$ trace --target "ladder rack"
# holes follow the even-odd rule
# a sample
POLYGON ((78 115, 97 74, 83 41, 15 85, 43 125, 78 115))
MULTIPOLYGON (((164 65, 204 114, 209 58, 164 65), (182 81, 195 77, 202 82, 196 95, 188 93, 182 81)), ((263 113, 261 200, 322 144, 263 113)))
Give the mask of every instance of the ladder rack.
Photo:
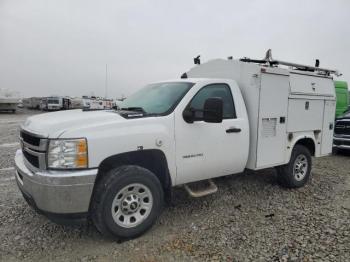
POLYGON ((259 60, 255 59, 245 58, 240 59, 240 61, 244 62, 248 62, 262 64, 266 64, 271 66, 275 66, 280 65, 289 66, 296 69, 297 70, 313 72, 317 72, 319 74, 328 76, 331 74, 333 74, 337 76, 341 76, 342 75, 338 70, 334 70, 325 68, 321 68, 317 65, 319 65, 319 60, 316 60, 316 65, 314 66, 305 65, 289 62, 278 60, 273 59, 271 49, 269 49, 266 53, 266 55, 264 59, 259 60))

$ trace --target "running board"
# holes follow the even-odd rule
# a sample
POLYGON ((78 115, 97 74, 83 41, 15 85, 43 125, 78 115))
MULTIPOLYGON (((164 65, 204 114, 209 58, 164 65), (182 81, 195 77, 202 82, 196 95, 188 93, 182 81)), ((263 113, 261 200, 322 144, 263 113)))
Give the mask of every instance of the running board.
POLYGON ((184 187, 190 196, 197 198, 200 197, 206 196, 213 193, 217 192, 218 189, 215 183, 210 179, 209 180, 201 181, 188 184, 185 184, 184 187))

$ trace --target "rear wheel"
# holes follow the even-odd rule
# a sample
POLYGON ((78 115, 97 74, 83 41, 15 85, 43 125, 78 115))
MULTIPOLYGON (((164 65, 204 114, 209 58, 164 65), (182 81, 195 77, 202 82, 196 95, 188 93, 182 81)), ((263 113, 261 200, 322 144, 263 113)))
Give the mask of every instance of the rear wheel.
POLYGON ((136 166, 122 166, 108 172, 96 186, 93 199, 91 212, 93 221, 98 230, 103 234, 107 236, 113 236, 119 238, 133 238, 142 234, 146 231, 153 225, 160 213, 163 205, 163 189, 158 179, 153 173, 146 169, 136 166))
POLYGON ((281 185, 288 188, 296 188, 304 186, 307 182, 310 176, 312 163, 310 151, 304 146, 300 145, 296 145, 293 149, 289 164, 278 167, 277 168, 278 175, 278 179, 281 185))

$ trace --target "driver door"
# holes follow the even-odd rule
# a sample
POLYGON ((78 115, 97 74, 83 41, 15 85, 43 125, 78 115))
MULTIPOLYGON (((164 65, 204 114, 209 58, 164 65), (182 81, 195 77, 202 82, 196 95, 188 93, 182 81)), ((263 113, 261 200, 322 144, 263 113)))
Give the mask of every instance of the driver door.
POLYGON ((182 116, 183 110, 176 112, 175 119, 176 162, 177 168, 177 173, 176 184, 182 184, 235 173, 240 172, 242 167, 242 160, 238 157, 241 146, 245 147, 248 145, 240 145, 246 140, 241 138, 242 134, 241 130, 243 122, 237 118, 234 102, 229 84, 210 84, 203 87, 195 94, 186 107, 195 109, 195 119, 193 123, 187 123, 182 116), (204 106, 205 100, 212 97, 220 97, 223 101, 223 121, 220 123, 208 123, 201 120, 203 113, 202 111, 204 106))

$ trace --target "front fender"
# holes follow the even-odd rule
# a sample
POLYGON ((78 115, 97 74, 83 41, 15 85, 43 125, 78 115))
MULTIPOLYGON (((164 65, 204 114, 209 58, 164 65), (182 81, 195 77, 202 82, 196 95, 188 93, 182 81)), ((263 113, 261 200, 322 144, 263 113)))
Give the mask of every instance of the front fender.
POLYGON ((88 142, 89 168, 98 168, 102 162, 104 160, 111 156, 122 154, 127 152, 131 152, 139 150, 159 150, 163 152, 167 160, 169 172, 172 180, 175 180, 176 175, 175 154, 174 123, 173 115, 158 117, 148 117, 136 119, 132 119, 118 123, 112 123, 85 129, 83 127, 75 132, 68 132, 64 133, 64 137, 76 137, 79 133, 79 137, 86 137, 88 142))

